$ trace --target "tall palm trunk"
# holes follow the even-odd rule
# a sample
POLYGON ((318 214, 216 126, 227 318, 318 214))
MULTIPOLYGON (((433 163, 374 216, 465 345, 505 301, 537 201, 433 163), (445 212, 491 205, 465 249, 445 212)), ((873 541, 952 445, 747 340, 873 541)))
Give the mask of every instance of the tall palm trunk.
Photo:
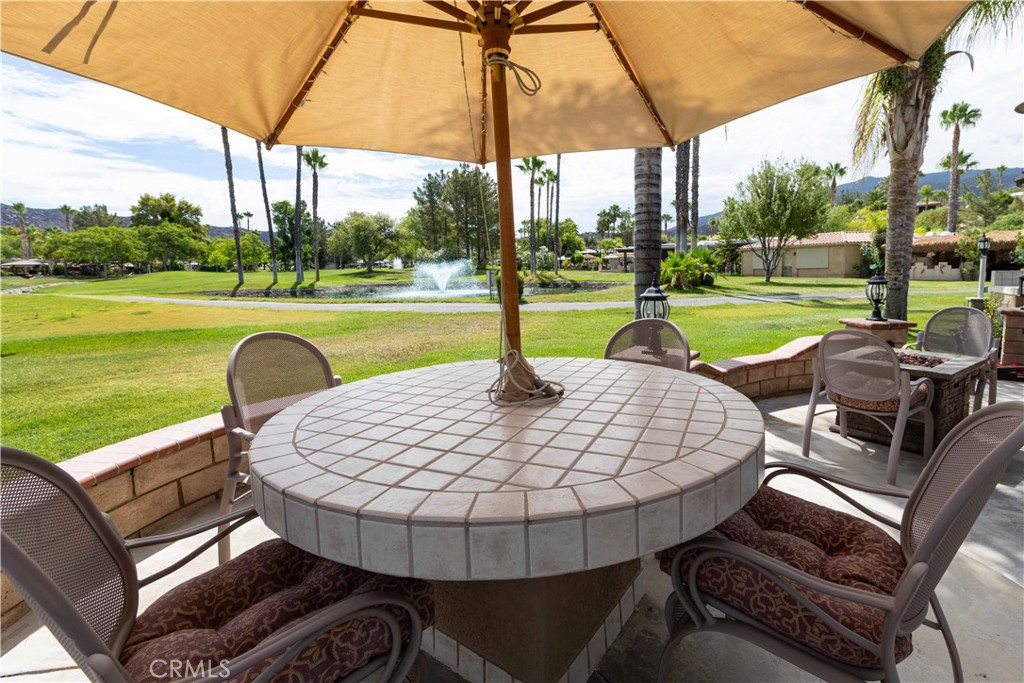
POLYGON ((23 259, 30 259, 32 256, 31 246, 28 237, 23 217, 19 214, 18 218, 19 226, 19 233, 22 256, 23 259))
POLYGON ((958 214, 960 194, 960 178, 959 157, 960 125, 956 124, 953 129, 952 146, 950 157, 950 182, 948 212, 947 223, 947 230, 951 232, 956 232, 958 220, 958 214))
POLYGON ((886 122, 885 138, 891 167, 887 204, 886 255, 885 275, 888 280, 888 295, 885 307, 885 317, 904 321, 907 316, 907 299, 912 256, 912 241, 916 216, 917 177, 922 164, 924 145, 927 137, 928 119, 936 88, 935 82, 926 77, 923 69, 908 70, 906 86, 892 97, 886 122))
POLYGON ((302 146, 296 146, 296 152, 297 156, 296 189, 295 212, 294 218, 293 237, 295 256, 296 285, 304 283, 302 257, 302 228, 301 205, 301 172, 303 159, 302 158, 302 146))
POLYGON ((530 232, 529 236, 530 250, 530 255, 529 262, 531 274, 536 275, 537 270, 536 245, 535 199, 534 189, 535 187, 535 170, 531 169, 530 182, 530 232))
POLYGON ((315 282, 319 282, 320 278, 319 253, 318 226, 318 172, 315 166, 312 170, 312 218, 313 222, 312 229, 313 251, 313 258, 315 273, 315 282))
POLYGON ((690 244, 690 250, 696 249, 698 240, 699 222, 699 180, 700 158, 700 135, 693 137, 692 146, 692 160, 691 165, 692 175, 691 190, 690 221, 692 229, 690 244))
POLYGON ((830 187, 830 208, 834 208, 837 189, 837 177, 833 176, 831 180, 830 187))
POLYGON ((272 284, 277 284, 278 280, 278 268, 274 230, 267 188, 260 141, 256 139, 257 156, 262 192, 266 213, 268 229, 268 237, 270 245, 271 264, 272 272, 272 284))
POLYGON ((554 253, 555 257, 554 266, 554 271, 557 276, 558 273, 561 248, 559 225, 560 186, 561 182, 560 166, 561 162, 561 154, 557 154, 556 167, 555 207, 554 218, 554 240, 555 248, 554 253))
POLYGON ((677 146, 676 151, 676 177, 675 194, 676 228, 675 250, 677 254, 681 253, 687 250, 689 227, 689 185, 691 141, 687 140, 677 146))
POLYGON ((240 242, 240 230, 238 217, 236 209, 236 202, 234 185, 233 180, 233 170, 227 128, 221 125, 222 139, 224 152, 229 193, 230 209, 231 213, 233 234, 235 244, 238 281, 239 286, 244 285, 244 273, 240 242))
POLYGON ((634 176, 635 225, 634 230, 634 290, 635 318, 640 318, 640 296, 651 284, 653 279, 660 269, 661 181, 662 148, 635 149, 634 176))

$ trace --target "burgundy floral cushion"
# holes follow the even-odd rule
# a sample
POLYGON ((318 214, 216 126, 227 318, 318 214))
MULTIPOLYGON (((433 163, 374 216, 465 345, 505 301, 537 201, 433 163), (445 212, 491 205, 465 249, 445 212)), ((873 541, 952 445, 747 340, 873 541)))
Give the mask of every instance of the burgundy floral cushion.
MULTIPOLYGON (((851 398, 837 393, 829 389, 826 394, 833 403, 855 409, 879 412, 887 412, 894 413, 898 411, 900 400, 898 396, 882 401, 876 401, 851 398)), ((928 396, 928 386, 924 383, 911 387, 910 400, 910 408, 925 401, 928 396)))
MULTIPOLYGON (((120 658, 133 681, 167 681, 173 661, 181 662, 181 678, 187 668, 216 676, 219 664, 251 649, 271 634, 310 613, 355 594, 378 590, 406 599, 416 607, 425 628, 433 623, 433 606, 430 586, 423 581, 385 576, 325 560, 279 540, 271 540, 169 592, 139 616, 120 658)), ((391 650, 391 633, 382 620, 364 618, 342 623, 319 637, 272 680, 279 681, 335 681, 362 666, 373 657, 391 650)), ((390 607, 402 626, 403 640, 409 637, 409 619, 401 609, 390 607)), ((272 658, 249 669, 240 681, 250 681, 271 664, 272 658)))
MULTIPOLYGON (((906 566, 900 545, 879 528, 853 516, 817 505, 763 485, 746 506, 710 532, 708 536, 728 539, 751 548, 824 580, 867 591, 891 595, 906 566)), ((833 631, 826 624, 756 569, 738 560, 717 558, 701 564, 696 579, 701 590, 752 616, 776 631, 833 658, 856 666, 878 667, 882 664, 877 656, 833 631)), ((794 584, 796 588, 838 622, 876 643, 881 643, 884 614, 881 610, 831 596, 794 584)), ((896 662, 901 661, 912 652, 911 636, 907 635, 896 638, 896 662)), ((662 571, 670 574, 673 559, 686 545, 664 551, 660 557, 662 571)), ((680 565, 683 576, 688 576, 689 564, 701 550, 692 550, 680 565)))

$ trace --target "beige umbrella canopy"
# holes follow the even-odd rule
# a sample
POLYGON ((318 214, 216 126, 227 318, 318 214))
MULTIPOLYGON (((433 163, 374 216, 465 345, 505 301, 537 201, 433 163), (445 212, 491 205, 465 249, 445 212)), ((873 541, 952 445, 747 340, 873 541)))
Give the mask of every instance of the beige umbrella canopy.
POLYGON ((968 1, 718 2, 484 2, 457 0, 430 2, 298 2, 30 1, 4 0, 0 41, 3 51, 132 91, 266 142, 386 151, 481 163, 498 162, 505 329, 510 348, 520 350, 512 217, 510 158, 564 152, 672 145, 739 117, 804 93, 917 58, 963 9, 968 1), (525 97, 507 72, 530 76, 508 59, 535 73, 543 85, 534 97, 525 97))

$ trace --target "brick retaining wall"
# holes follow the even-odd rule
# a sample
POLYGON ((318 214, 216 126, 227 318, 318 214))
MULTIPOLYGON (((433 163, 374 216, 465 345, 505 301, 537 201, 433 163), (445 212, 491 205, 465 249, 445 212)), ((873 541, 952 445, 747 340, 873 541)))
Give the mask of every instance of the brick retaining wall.
POLYGON ((698 361, 691 364, 690 371, 721 382, 737 390, 753 400, 809 392, 813 383, 813 373, 812 360, 817 350, 820 336, 808 336, 799 338, 769 353, 741 357, 709 363, 698 361))

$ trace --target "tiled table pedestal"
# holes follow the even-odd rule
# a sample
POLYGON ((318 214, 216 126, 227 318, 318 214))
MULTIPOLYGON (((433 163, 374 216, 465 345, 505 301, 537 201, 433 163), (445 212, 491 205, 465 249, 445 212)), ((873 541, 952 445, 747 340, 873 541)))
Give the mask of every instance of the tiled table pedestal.
POLYGON ((439 622, 432 636, 434 651, 453 643, 482 661, 462 674, 471 680, 487 680, 488 665, 527 683, 552 683, 587 676, 598 661, 586 653, 597 632, 606 637, 605 623, 635 576, 636 559, 701 534, 739 509, 754 494, 763 473, 764 427, 760 412, 747 398, 718 382, 692 374, 621 361, 557 358, 534 361, 540 376, 565 384, 567 396, 559 402, 495 406, 485 393, 497 374, 492 361, 456 363, 380 376, 341 386, 305 400, 273 417, 259 432, 250 451, 256 509, 269 527, 293 544, 331 559, 382 573, 463 584, 438 584, 439 622))

